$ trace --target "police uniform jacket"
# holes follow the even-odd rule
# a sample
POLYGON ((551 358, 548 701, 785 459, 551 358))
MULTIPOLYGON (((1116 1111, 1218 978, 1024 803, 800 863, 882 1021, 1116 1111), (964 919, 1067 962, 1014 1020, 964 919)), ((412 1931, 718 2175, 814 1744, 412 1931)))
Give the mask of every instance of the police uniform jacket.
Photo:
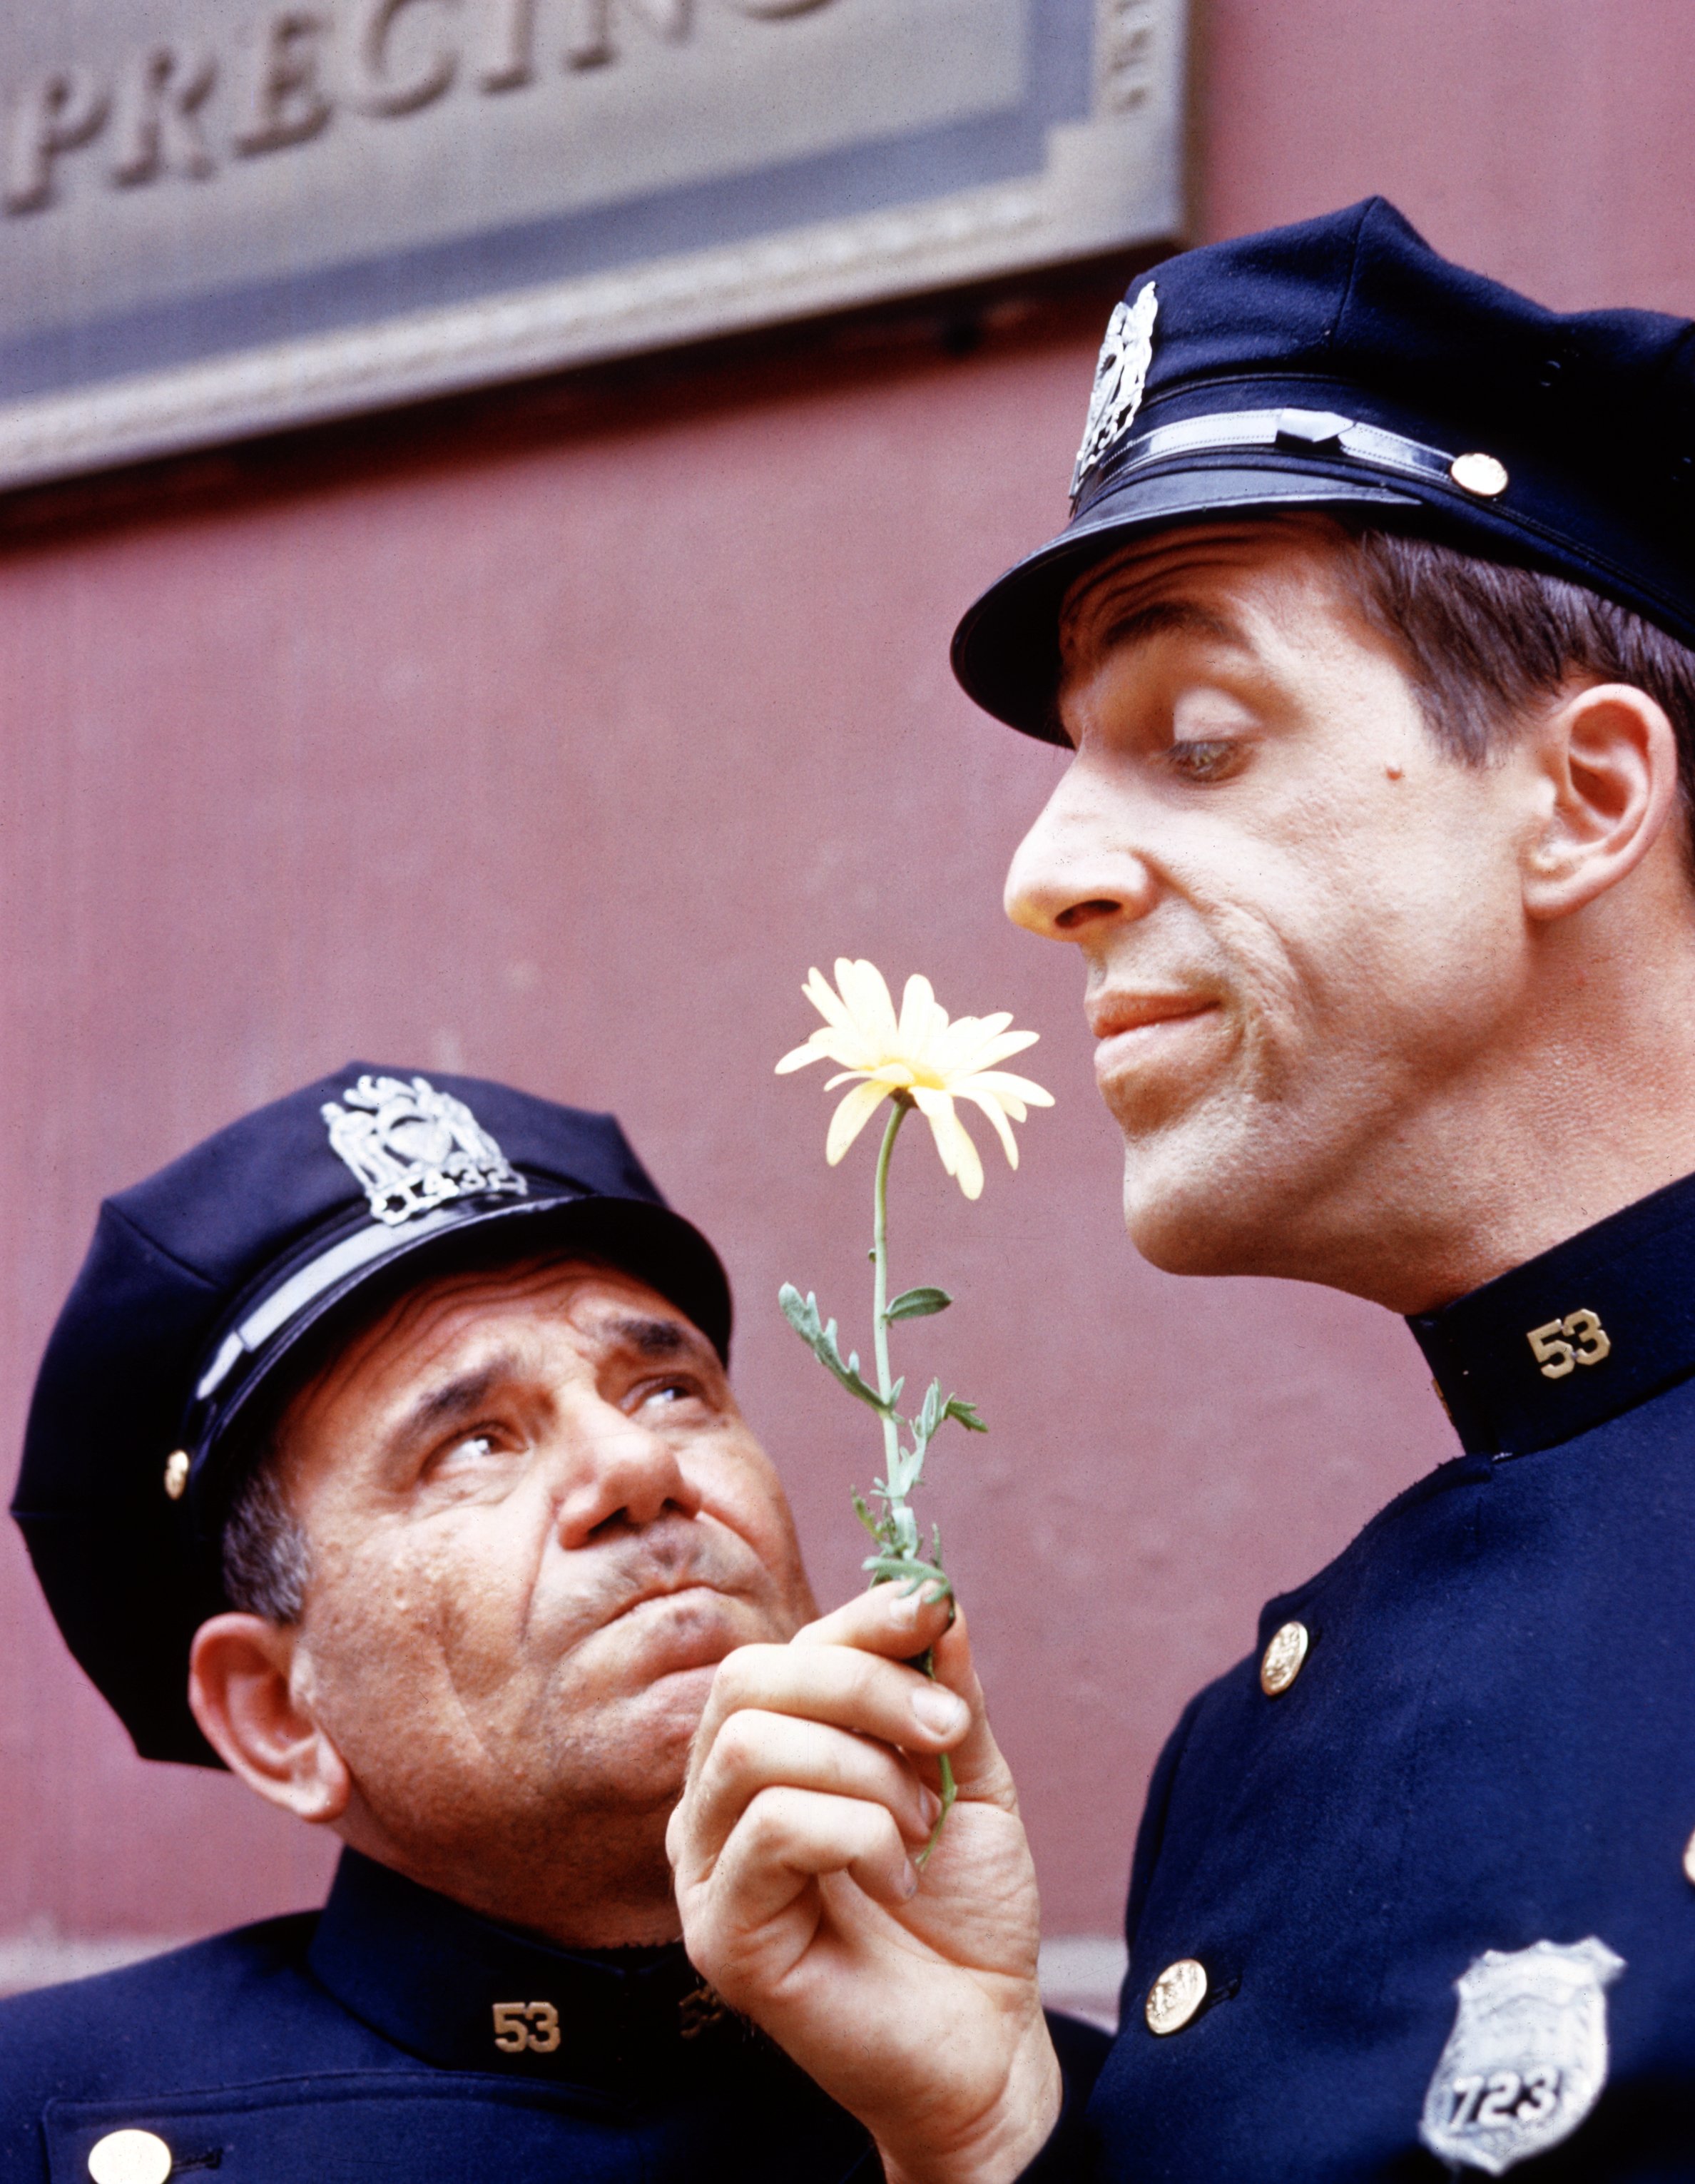
POLYGON ((569 1953, 498 1926, 349 1851, 324 1912, 275 1918, 136 1966, 0 2003, 0 2175, 10 2184, 89 2184, 91 2153, 116 2132, 147 2131, 170 2149, 173 2177, 215 2172, 217 2184, 664 2184, 664 2180, 736 2180, 736 2184, 868 2184, 881 2172, 864 2131, 764 2040, 714 2003, 680 1947, 569 1953))
POLYGON ((1156 1766, 1136 1852, 1126 1926, 1131 1955, 1120 2035, 1081 2121, 1062 2130, 1034 2174, 1166 2184, 1414 2184, 1457 2172, 1622 2184, 1695 2177, 1695 1177, 1666 1189, 1414 1325, 1466 1451, 1395 1500, 1325 1571, 1264 1610, 1255 1652, 1192 1702, 1156 1766))

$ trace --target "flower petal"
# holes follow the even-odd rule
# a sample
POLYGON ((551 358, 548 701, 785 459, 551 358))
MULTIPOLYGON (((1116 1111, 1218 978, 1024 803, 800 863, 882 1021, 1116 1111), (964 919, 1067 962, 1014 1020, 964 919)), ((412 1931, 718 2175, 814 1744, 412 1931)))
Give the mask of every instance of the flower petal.
POLYGON ((858 1035, 864 1040, 875 1060, 882 1060, 897 1050, 898 1026, 892 1001, 881 972, 870 961, 842 958, 836 964, 837 983, 858 1035))
MULTIPOLYGON (((911 1056, 922 1051, 931 1034, 937 1006, 930 981, 916 972, 908 978, 903 992, 898 1028, 898 1047, 904 1055, 911 1056)), ((947 1019, 943 1011, 942 1020, 945 1025, 947 1019)))
POLYGON ((960 1072, 975 1074, 992 1067, 1034 1045, 1039 1039, 1040 1034, 1025 1031, 1014 1032, 1003 1030, 977 1041, 969 1054, 961 1058, 960 1072))
MULTIPOLYGON (((1010 1167, 1016 1169, 1020 1162, 1017 1143, 1003 1109, 992 1094, 983 1093, 968 1084, 956 1088, 956 1097, 970 1100, 984 1113, 998 1135, 1010 1167)), ((1015 1119, 1024 1119, 1021 1106, 1015 1119)))
POLYGON ((891 1089, 909 1089, 914 1081, 914 1072, 903 1061, 892 1061, 873 1070, 848 1070, 842 1072, 827 1082, 824 1089, 828 1091, 853 1078, 874 1079, 891 1089))
POLYGON ((1010 1022, 1009 1013, 1003 1012, 986 1018, 960 1017, 948 1026, 946 1039, 939 1045, 937 1059, 944 1059, 948 1071, 967 1071, 981 1065, 981 1059, 997 1039, 1004 1034, 1010 1022))
POLYGON ((832 1167, 839 1162, 882 1100, 890 1096, 890 1087, 877 1081, 857 1084, 843 1098, 832 1114, 826 1140, 826 1161, 832 1167))
POLYGON ((825 1051, 849 1067, 870 1066, 880 1058, 881 1050, 875 1042, 867 1039, 846 1005, 815 970, 811 975, 816 984, 807 989, 808 996, 825 1017, 826 1023, 811 1034, 812 1039, 825 1051))
POLYGON ((951 1118, 953 1112, 951 1095, 935 1088, 918 1086, 914 1092, 914 1103, 931 1124, 945 1172, 953 1175, 956 1150, 955 1140, 936 1128, 936 1118, 951 1118))
POLYGON ((774 1073, 783 1074, 790 1072, 829 1057, 827 1048, 823 1044, 814 1045, 814 1041, 818 1035, 814 1034, 805 1044, 785 1055, 775 1066, 774 1073))
POLYGON ((937 1150, 946 1172, 956 1178, 965 1197, 973 1201, 981 1194, 984 1178, 981 1160, 974 1144, 958 1116, 950 1094, 921 1087, 914 1089, 914 1100, 930 1123, 937 1150))
POLYGON ((973 1084, 998 1095, 1004 1095, 1035 1106, 1048 1107, 1054 1105, 1053 1096, 1044 1089, 1032 1081, 1014 1073, 987 1070, 975 1074, 971 1080, 973 1084))
POLYGON ((851 1033, 853 1028, 850 1014, 842 999, 839 997, 815 965, 810 970, 808 979, 802 989, 803 995, 813 1003, 829 1025, 839 1031, 851 1033))
POLYGON ((898 1030, 902 1053, 920 1073, 938 1084, 946 1073, 946 1057, 949 1043, 949 1023, 948 1013, 936 1000, 927 980, 915 975, 907 982, 898 1030))
POLYGON ((978 1080, 968 1080, 968 1084, 955 1088, 959 1097, 970 1096, 980 1105, 990 1101, 1012 1122, 1020 1123, 1027 1120, 1028 1110, 1025 1102, 1015 1095, 1003 1089, 983 1087, 978 1080))

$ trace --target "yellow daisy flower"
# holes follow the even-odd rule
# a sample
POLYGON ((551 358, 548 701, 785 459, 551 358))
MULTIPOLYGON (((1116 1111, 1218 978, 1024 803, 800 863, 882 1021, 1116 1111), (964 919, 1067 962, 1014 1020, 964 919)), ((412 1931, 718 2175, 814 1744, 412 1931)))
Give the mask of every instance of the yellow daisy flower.
POLYGON ((853 1082, 831 1120, 825 1148, 829 1164, 839 1162, 882 1100, 904 1091, 928 1121, 944 1168, 970 1200, 981 1195, 984 1178, 981 1157, 956 1109, 955 1100, 970 1101, 987 1117, 1014 1168, 1019 1151, 1009 1123, 1025 1121, 1029 1106, 1053 1106, 1052 1095, 1029 1079, 999 1070, 995 1065, 1036 1043, 1037 1032, 1009 1030, 1010 1012, 950 1021, 926 978, 916 974, 907 980, 898 1017, 882 973, 868 960, 836 960, 835 989, 814 967, 803 991, 825 1018, 825 1025, 776 1064, 776 1073, 787 1073, 827 1058, 843 1066, 825 1089, 853 1082))

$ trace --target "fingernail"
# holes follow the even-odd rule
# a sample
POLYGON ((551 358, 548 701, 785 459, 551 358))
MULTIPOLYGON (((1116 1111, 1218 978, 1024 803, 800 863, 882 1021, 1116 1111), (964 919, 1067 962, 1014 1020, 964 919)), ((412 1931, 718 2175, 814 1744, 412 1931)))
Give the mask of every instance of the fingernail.
POLYGON ((941 1798, 926 1786, 920 1785, 922 1823, 927 1833, 932 1828, 942 1810, 941 1798))
POLYGON ((905 1865, 902 1879, 902 1887, 904 1897, 909 1899, 916 1894, 919 1885, 919 1875, 915 1867, 909 1859, 905 1865))
POLYGON ((959 1696, 936 1685, 927 1685, 915 1695, 911 1702, 913 1714, 922 1728, 936 1736, 952 1735, 963 1726, 967 1718, 967 1708, 959 1696))

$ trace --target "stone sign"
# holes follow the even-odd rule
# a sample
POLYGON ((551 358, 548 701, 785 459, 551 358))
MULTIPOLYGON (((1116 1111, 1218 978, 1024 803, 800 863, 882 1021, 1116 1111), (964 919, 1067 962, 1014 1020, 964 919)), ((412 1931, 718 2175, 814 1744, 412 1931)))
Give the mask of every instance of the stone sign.
POLYGON ((0 487, 1176 235, 1180 224, 1185 0, 14 0, 0 17, 0 487))

